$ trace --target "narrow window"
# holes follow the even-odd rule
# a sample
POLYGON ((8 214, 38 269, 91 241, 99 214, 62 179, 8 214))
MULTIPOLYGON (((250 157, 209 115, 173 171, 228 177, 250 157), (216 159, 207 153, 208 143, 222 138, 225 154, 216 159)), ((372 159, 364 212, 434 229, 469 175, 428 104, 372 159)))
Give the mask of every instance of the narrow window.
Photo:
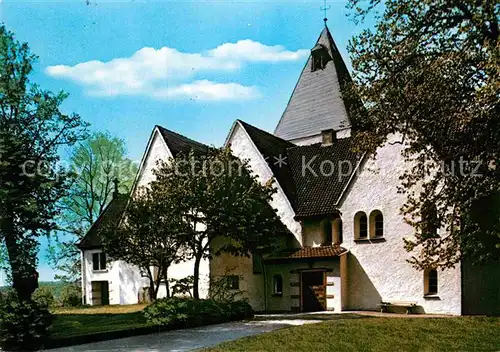
POLYGON ((283 280, 281 275, 278 274, 273 276, 273 293, 277 295, 282 295, 283 291, 283 280))
POLYGON ((380 238, 384 236, 384 224, 382 212, 379 210, 374 210, 370 213, 369 222, 369 232, 370 238, 380 238))
POLYGON ((93 269, 94 271, 105 270, 106 268, 106 254, 102 252, 100 253, 93 253, 92 258, 93 265, 93 269))
POLYGON ((331 245, 332 243, 332 222, 329 220, 323 220, 322 223, 324 238, 324 245, 331 245))
POLYGON ((382 213, 378 213, 375 217, 375 237, 383 237, 384 233, 383 228, 383 217, 382 213))
POLYGON ((436 295, 438 292, 438 273, 436 269, 432 269, 425 272, 426 277, 425 277, 424 281, 425 285, 425 292, 423 292, 427 295, 436 295))
POLYGON ((93 253, 93 270, 95 271, 99 270, 99 253, 93 253))
POLYGON ((359 238, 361 239, 365 239, 368 237, 367 220, 367 216, 364 214, 360 216, 359 221, 359 238))
POLYGON ((239 288, 239 276, 235 275, 231 275, 227 277, 228 281, 228 288, 232 290, 238 290, 239 288))
POLYGON ((333 243, 336 244, 342 244, 343 240, 343 224, 341 218, 336 218, 333 222, 333 243))
POLYGON ((104 253, 100 253, 100 270, 105 270, 106 268, 106 254, 104 253))
POLYGON ((368 222, 367 217, 365 212, 359 211, 361 212, 356 213, 355 217, 354 218, 354 229, 355 239, 360 240, 367 239, 368 237, 368 222))
POLYGON ((261 254, 253 253, 252 256, 252 261, 253 273, 256 274, 262 274, 263 270, 262 269, 262 256, 261 254))

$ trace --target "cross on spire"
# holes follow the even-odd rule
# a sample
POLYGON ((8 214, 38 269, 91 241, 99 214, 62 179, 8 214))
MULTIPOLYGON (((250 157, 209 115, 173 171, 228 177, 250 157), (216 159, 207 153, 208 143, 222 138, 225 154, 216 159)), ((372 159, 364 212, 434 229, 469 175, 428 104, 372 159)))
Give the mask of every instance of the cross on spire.
POLYGON ((319 9, 322 11, 324 11, 324 17, 323 21, 324 21, 326 27, 326 23, 328 19, 327 16, 327 11, 332 7, 328 6, 327 5, 327 0, 324 0, 324 6, 319 9))

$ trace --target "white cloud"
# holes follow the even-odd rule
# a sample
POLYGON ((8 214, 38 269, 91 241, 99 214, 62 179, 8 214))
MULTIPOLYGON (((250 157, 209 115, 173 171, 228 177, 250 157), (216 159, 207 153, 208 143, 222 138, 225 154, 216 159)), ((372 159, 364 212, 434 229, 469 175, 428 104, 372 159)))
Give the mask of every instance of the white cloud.
POLYGON ((241 40, 235 43, 226 43, 221 45, 214 49, 209 51, 210 56, 221 59, 238 60, 252 62, 267 62, 294 61, 300 59, 308 54, 308 50, 303 49, 296 51, 287 51, 284 46, 279 45, 273 46, 268 46, 248 39, 246 40, 241 40))
POLYGON ((73 81, 85 87, 88 94, 102 96, 133 95, 145 95, 163 98, 167 97, 172 98, 188 96, 193 92, 208 99, 237 99, 235 98, 246 99, 257 96, 255 87, 248 87, 235 83, 217 83, 201 80, 184 84, 179 84, 209 72, 229 72, 236 71, 247 63, 258 62, 264 62, 275 63, 281 61, 292 61, 297 60, 307 55, 308 50, 288 51, 282 46, 269 46, 250 40, 241 40, 235 43, 226 43, 204 53, 183 53, 173 48, 165 47, 158 49, 147 47, 142 48, 129 57, 125 58, 119 58, 106 62, 94 60, 77 64, 73 66, 59 65, 47 67, 46 72, 50 76, 73 81))
POLYGON ((202 80, 180 85, 159 90, 154 93, 155 97, 160 99, 183 98, 187 98, 201 100, 247 100, 259 97, 260 93, 256 87, 251 87, 245 86, 235 83, 218 83, 205 80, 202 80))

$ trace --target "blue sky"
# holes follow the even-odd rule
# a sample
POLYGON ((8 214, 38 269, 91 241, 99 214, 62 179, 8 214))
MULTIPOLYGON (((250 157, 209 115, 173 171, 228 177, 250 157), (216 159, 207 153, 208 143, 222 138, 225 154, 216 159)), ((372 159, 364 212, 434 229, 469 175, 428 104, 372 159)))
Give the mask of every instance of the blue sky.
MULTIPOLYGON (((15 35, 18 40, 29 43, 32 51, 39 56, 31 79, 43 87, 55 91, 63 90, 71 94, 62 107, 67 112, 77 112, 96 130, 106 130, 125 140, 131 159, 140 160, 153 126, 158 124, 205 143, 221 146, 234 120, 240 119, 272 132, 284 109, 307 57, 307 52, 314 44, 323 26, 322 1, 109 1, 91 0, 88 5, 85 0, 71 1, 5 1, 0 2, 0 19, 15 35)), ((362 29, 350 21, 343 1, 329 2, 328 25, 337 44, 349 66, 346 48, 349 39, 362 29)), ((44 260, 46 244, 43 240, 40 256, 40 272, 42 280, 52 280, 53 273, 44 260)))

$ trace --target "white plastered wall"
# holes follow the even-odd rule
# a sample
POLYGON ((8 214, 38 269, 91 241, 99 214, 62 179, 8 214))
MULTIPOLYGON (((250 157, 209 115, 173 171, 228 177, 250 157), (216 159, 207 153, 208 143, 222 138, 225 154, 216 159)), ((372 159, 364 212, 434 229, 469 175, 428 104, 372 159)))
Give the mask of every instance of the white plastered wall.
POLYGON ((92 286, 92 281, 107 281, 109 285, 109 302, 111 305, 118 304, 134 304, 138 303, 138 298, 142 288, 148 285, 146 280, 141 277, 139 269, 122 261, 108 261, 107 266, 105 270, 94 271, 92 260, 93 254, 103 252, 99 249, 93 250, 85 250, 82 255, 84 263, 82 266, 83 273, 82 277, 84 290, 83 294, 85 295, 87 304, 93 305, 92 286))
MULTIPOLYGON (((348 275, 347 299, 344 303, 348 309, 377 309, 381 300, 395 300, 414 301, 427 313, 461 314, 461 282, 459 264, 454 269, 438 272, 439 290, 438 297, 424 299, 424 273, 413 268, 406 260, 412 255, 404 249, 403 237, 411 237, 414 229, 404 222, 400 209, 406 199, 406 195, 397 193, 397 188, 400 183, 399 176, 403 172, 405 165, 401 153, 401 144, 387 145, 378 150, 377 158, 367 160, 347 191, 340 206, 342 216, 344 241, 342 246, 350 250, 347 261, 348 275), (354 216, 359 211, 364 211, 368 217, 373 210, 381 210, 384 218, 384 239, 380 241, 354 241, 354 216)), ((390 142, 396 141, 397 137, 391 137, 390 142)))
MULTIPOLYGON (((234 155, 242 160, 248 160, 250 168, 259 179, 262 184, 266 183, 273 175, 267 163, 259 152, 242 126, 237 122, 234 126, 227 143, 231 145, 231 149, 234 155)), ((295 215, 290 203, 279 185, 275 182, 275 187, 278 187, 278 192, 274 194, 271 204, 271 206, 277 210, 277 214, 283 223, 295 237, 298 242, 302 245, 301 227, 299 223, 293 219, 295 215)))

